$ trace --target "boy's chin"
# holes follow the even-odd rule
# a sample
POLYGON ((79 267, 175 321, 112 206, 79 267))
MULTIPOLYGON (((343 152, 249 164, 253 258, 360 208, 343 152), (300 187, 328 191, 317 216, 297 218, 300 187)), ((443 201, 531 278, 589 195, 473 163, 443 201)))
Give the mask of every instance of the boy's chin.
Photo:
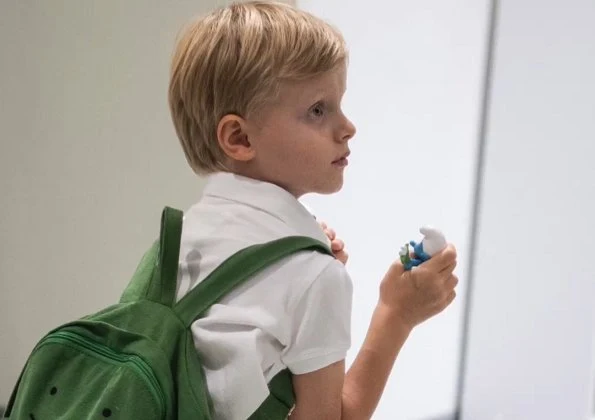
POLYGON ((309 186, 304 185, 300 192, 296 194, 294 192, 295 197, 299 197, 310 194, 329 195, 335 194, 341 190, 343 186, 343 179, 342 177, 339 179, 329 179, 324 182, 320 182, 308 185, 309 186))
POLYGON ((343 181, 342 178, 340 182, 336 182, 332 184, 323 185, 315 191, 313 192, 315 193, 323 195, 331 195, 337 193, 342 189, 343 185, 343 181))

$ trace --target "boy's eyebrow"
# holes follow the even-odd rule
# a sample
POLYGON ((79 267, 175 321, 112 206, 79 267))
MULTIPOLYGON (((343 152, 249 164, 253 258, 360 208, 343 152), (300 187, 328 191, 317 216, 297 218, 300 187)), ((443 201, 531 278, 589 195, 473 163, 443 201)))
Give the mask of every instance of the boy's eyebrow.
MULTIPOLYGON (((319 89, 315 91, 312 95, 307 94, 309 96, 317 98, 322 98, 332 96, 335 94, 334 89, 330 88, 332 89, 319 89)), ((341 95, 343 95, 346 91, 346 89, 342 89, 341 95)))

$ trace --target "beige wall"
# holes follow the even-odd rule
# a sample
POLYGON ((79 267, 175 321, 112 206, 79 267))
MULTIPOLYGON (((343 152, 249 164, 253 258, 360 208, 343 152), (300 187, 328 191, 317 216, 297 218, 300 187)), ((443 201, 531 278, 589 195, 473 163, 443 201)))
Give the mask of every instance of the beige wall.
POLYGON ((200 194, 201 183, 187 166, 171 125, 166 100, 169 59, 177 30, 192 16, 224 2, 220 1, 178 0, 174 2, 143 1, 61 1, 41 2, 10 0, 2 2, 0 17, 0 326, 0 404, 5 403, 21 368, 36 341, 50 328, 114 302, 127 282, 143 251, 157 234, 161 209, 165 204, 185 208, 200 194))

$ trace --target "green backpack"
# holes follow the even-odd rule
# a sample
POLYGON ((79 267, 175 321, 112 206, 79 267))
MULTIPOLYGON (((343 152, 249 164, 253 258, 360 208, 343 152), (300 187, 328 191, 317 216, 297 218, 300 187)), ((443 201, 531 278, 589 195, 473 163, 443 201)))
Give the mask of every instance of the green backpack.
MULTIPOLYGON (((118 303, 94 314, 58 327, 46 335, 34 348, 22 372, 9 401, 4 417, 17 420, 92 419, 184 419, 203 420, 212 418, 212 407, 198 353, 195 348, 190 328, 193 321, 204 316, 209 308, 232 289, 272 263, 301 250, 314 250, 332 255, 330 249, 321 242, 305 237, 289 237, 264 244, 251 246, 233 255, 176 304, 175 299, 178 264, 183 215, 181 211, 166 207, 162 215, 160 237, 146 253, 118 303)), ((286 419, 295 403, 289 370, 284 370, 272 379, 269 385, 270 395, 249 419, 286 419)))

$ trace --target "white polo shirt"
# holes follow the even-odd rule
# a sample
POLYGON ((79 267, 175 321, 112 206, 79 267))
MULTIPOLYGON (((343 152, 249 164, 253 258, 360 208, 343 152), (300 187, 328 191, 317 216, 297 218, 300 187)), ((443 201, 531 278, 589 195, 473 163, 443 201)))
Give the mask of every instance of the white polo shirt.
MULTIPOLYGON (((214 419, 245 420, 255 411, 268 395, 267 383, 279 372, 288 367, 295 375, 312 372, 344 359, 350 346, 352 282, 343 264, 328 255, 312 251, 302 251, 267 268, 226 296, 220 303, 213 306, 205 318, 193 322, 192 329, 195 344, 203 362, 208 386, 214 405, 214 419)), ((276 185, 227 173, 217 173, 208 176, 202 199, 185 213, 180 254, 177 300, 204 279, 229 256, 246 247, 292 235, 308 236, 328 243, 328 239, 308 210, 291 194, 276 185)))

